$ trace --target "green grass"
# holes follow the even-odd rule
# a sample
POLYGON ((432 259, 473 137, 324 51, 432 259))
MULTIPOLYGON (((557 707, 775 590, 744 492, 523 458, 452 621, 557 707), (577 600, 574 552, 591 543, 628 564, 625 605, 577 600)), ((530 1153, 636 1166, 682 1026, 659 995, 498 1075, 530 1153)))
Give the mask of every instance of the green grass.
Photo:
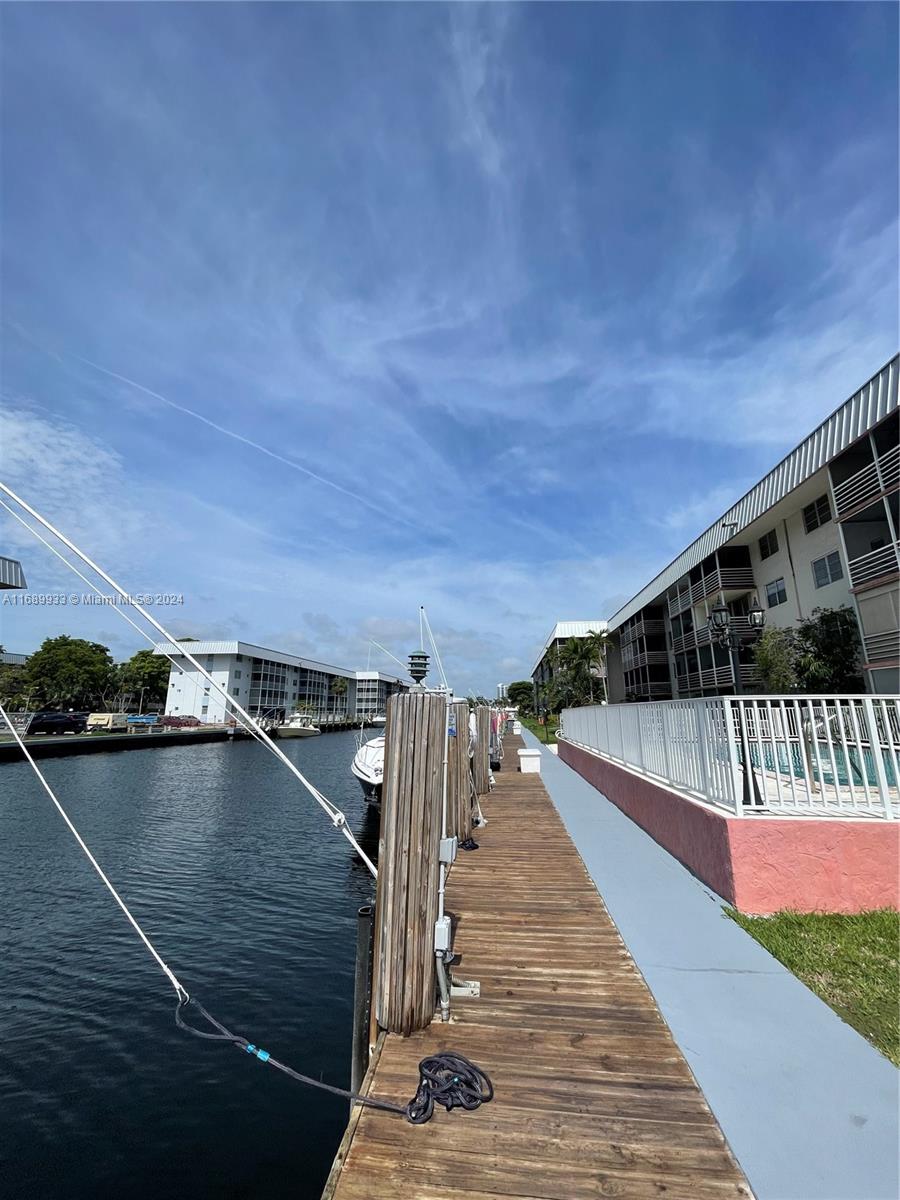
POLYGON ((900 914, 888 908, 859 914, 805 914, 787 911, 768 917, 749 917, 730 909, 727 913, 844 1019, 895 1064, 900 1065, 900 925, 900 914))
POLYGON ((558 717, 553 716, 547 717, 547 723, 542 726, 535 717, 523 717, 519 718, 526 727, 541 741, 545 744, 556 744, 555 730, 558 726, 558 717))

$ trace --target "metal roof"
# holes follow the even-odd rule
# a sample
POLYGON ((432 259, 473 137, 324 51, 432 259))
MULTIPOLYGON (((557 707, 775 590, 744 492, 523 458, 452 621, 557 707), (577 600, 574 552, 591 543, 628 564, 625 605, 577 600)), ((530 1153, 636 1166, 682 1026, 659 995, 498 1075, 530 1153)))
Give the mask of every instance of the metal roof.
POLYGON ((16 560, 0 556, 0 589, 26 589, 27 586, 21 564, 16 560))
POLYGON ((857 392, 838 408, 759 482, 610 618, 609 629, 613 630, 663 594, 668 588, 702 560, 729 541, 878 424, 898 407, 898 374, 900 359, 899 355, 893 358, 857 392), (736 526, 729 530, 724 525, 736 526))
POLYGON ((557 622, 547 639, 532 669, 532 675, 534 674, 551 645, 556 641, 561 639, 566 640, 573 637, 584 637, 591 633, 604 632, 607 628, 607 621, 598 619, 593 621, 569 621, 557 622))

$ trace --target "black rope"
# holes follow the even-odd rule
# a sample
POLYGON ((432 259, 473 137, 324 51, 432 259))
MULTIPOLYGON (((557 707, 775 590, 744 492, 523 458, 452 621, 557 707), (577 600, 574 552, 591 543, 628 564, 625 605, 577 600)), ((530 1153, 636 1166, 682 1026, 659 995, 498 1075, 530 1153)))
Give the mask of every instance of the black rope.
POLYGON ((412 1124, 423 1124, 431 1118, 435 1103, 441 1104, 449 1111, 456 1106, 471 1110, 493 1098, 493 1088, 489 1077, 462 1055, 448 1052, 423 1059, 419 1064, 419 1084, 414 1098, 405 1106, 352 1092, 299 1073, 281 1062, 240 1035, 234 1034, 209 1013, 197 1000, 186 996, 179 997, 175 1012, 176 1025, 184 1031, 206 1040, 230 1043, 301 1083, 347 1098, 361 1105, 406 1116, 412 1124), (217 1032, 204 1031, 186 1022, 182 1014, 189 1005, 193 1005, 199 1013, 217 1032))
POLYGON ((409 1121, 414 1124, 424 1124, 431 1118, 435 1104, 442 1104, 448 1112, 456 1106, 472 1111, 493 1098, 493 1085, 487 1074, 461 1054, 449 1051, 422 1059, 419 1064, 420 1082, 415 1096, 410 1102, 406 1110, 409 1121))

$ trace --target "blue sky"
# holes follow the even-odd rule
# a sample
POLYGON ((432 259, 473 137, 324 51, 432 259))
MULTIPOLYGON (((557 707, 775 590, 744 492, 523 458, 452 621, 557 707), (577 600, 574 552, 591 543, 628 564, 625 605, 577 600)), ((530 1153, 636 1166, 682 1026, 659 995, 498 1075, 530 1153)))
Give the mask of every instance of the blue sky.
MULTIPOLYGON (((2 476, 133 590, 182 592, 185 605, 155 612, 178 635, 230 636, 360 666, 373 636, 403 657, 416 641, 418 604, 426 604, 456 687, 484 690, 525 675, 555 620, 606 617, 897 350, 897 8, 863 3, 777 5, 4 5, 2 15, 2 476)), ((5 646, 27 652, 56 632, 101 638, 121 657, 141 643, 110 611, 3 609, 5 646)), ((23 559, 32 590, 71 590, 62 568, 3 514, 2 545, 23 559)))

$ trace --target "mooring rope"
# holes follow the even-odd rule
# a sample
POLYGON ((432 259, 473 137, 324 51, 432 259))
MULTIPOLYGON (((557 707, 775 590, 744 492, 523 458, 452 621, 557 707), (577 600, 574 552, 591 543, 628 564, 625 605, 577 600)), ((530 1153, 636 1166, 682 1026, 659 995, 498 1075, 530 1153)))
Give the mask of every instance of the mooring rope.
POLYGON ((431 1118, 435 1104, 441 1104, 449 1111, 456 1106, 472 1110, 493 1098, 493 1088, 489 1077, 462 1055, 451 1051, 421 1060, 419 1067, 419 1082, 415 1096, 405 1105, 360 1094, 315 1079, 294 1070, 241 1035, 234 1034, 193 998, 161 956, 104 871, 65 810, 1 703, 0 714, 44 790, 58 811, 86 857, 176 992, 175 1022, 179 1029, 206 1040, 230 1043, 303 1084, 345 1097, 361 1105, 405 1116, 412 1124, 423 1124, 431 1118), (184 1020, 183 1013, 191 1005, 217 1031, 213 1033, 198 1029, 184 1020))

